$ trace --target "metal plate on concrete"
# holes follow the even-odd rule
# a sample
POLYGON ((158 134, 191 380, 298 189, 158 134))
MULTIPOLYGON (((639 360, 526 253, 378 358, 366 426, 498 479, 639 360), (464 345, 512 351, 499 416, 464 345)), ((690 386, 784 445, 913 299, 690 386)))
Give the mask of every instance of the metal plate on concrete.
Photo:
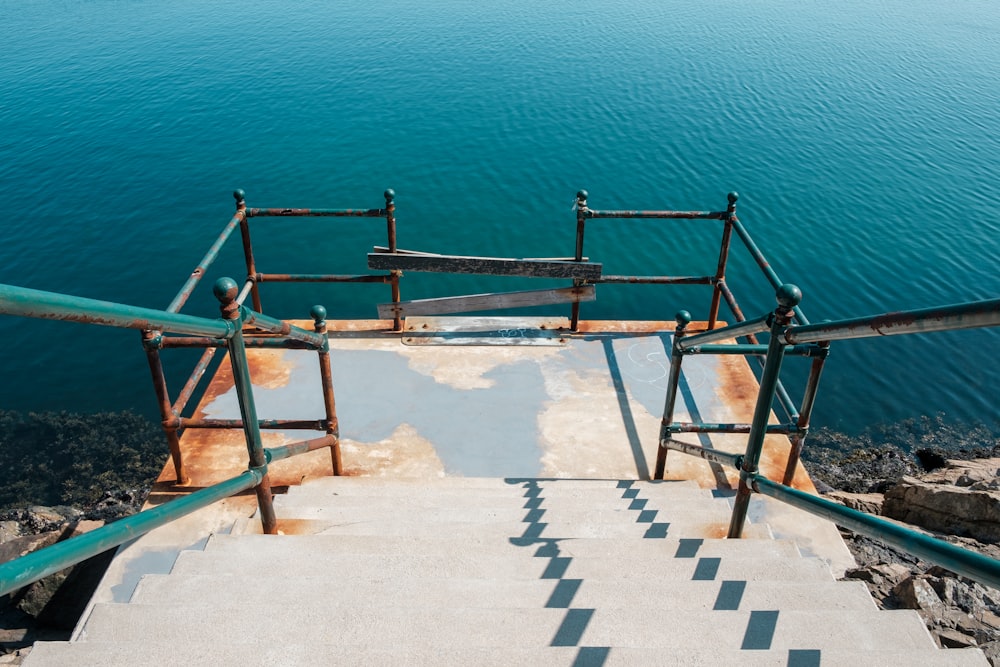
POLYGON ((566 336, 569 332, 570 322, 568 318, 546 317, 408 317, 405 322, 402 339, 403 345, 494 346, 526 345, 531 346, 558 346, 566 344, 566 336))

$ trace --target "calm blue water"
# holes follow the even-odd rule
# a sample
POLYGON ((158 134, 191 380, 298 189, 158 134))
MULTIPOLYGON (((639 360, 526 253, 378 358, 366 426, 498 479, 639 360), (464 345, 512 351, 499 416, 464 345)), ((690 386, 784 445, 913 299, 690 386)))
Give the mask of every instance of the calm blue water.
MULTIPOLYGON (((232 212, 231 189, 243 187, 252 206, 378 207, 384 187, 396 188, 402 246, 467 254, 565 256, 573 250, 573 194, 586 187, 592 208, 722 209, 728 190, 740 191, 739 212, 781 277, 802 287, 806 312, 813 321, 999 296, 1000 226, 995 211, 1000 185, 1000 7, 994 1, 848 0, 836 3, 639 0, 528 1, 388 0, 381 2, 41 2, 0 0, 0 281, 164 308, 232 212)), ((996 419, 1000 331, 974 331, 837 344, 824 379, 815 423, 855 431, 870 423, 943 410, 952 420, 996 419)), ((137 333, 3 318, 0 322, 0 406, 19 409, 155 409, 137 333)), ((588 228, 587 253, 611 272, 712 273, 719 234, 713 225, 595 222, 588 228)), ((366 247, 385 242, 380 225, 308 224, 293 238, 280 220, 254 228, 263 271, 344 272, 364 269, 366 247)), ((586 317, 670 318, 681 307, 704 317, 708 292, 602 286, 586 317)), ((279 288, 264 292, 265 310, 301 318, 317 300, 341 317, 372 316, 385 287, 279 288)), ((749 316, 773 309, 773 295, 745 252, 733 253, 729 279, 749 316)), ((512 287, 485 279, 407 277, 404 298, 512 287)), ((239 244, 232 244, 209 277, 240 273, 239 244)), ((216 303, 206 286, 194 295, 189 312, 214 314, 216 303)), ((190 357, 174 352, 173 385, 189 371, 190 357)))

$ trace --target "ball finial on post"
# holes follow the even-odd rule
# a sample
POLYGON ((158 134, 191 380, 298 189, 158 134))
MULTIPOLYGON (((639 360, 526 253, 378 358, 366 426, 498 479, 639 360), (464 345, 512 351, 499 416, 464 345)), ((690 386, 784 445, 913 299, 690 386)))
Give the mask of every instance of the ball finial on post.
POLYGON ((241 189, 237 189, 233 191, 233 196, 236 201, 237 209, 245 208, 245 191, 241 189))
POLYGON ((213 292, 220 303, 220 310, 224 318, 231 320, 239 317, 238 313, 240 306, 236 301, 239 291, 238 285, 234 279, 227 277, 221 277, 213 284, 213 292))
POLYGON ((577 192, 576 197, 579 203, 585 205, 589 195, 586 190, 581 189, 577 192))
POLYGON ((327 311, 325 307, 317 304, 312 307, 310 311, 310 314, 314 321, 314 330, 319 333, 325 333, 326 327, 326 323, 327 311))
POLYGON ((779 305, 785 309, 792 309, 800 303, 802 298, 802 292, 795 284, 785 283, 778 288, 776 292, 776 299, 779 305))
POLYGON ((395 197, 395 191, 391 188, 387 188, 384 192, 384 197, 387 203, 388 204, 393 202, 395 197))
POLYGON ((732 191, 727 194, 728 205, 727 208, 727 214, 733 216, 735 212, 737 202, 739 198, 739 193, 732 191))
POLYGON ((677 330, 682 331, 690 324, 693 318, 689 311, 683 310, 677 312, 675 319, 677 323, 677 330))

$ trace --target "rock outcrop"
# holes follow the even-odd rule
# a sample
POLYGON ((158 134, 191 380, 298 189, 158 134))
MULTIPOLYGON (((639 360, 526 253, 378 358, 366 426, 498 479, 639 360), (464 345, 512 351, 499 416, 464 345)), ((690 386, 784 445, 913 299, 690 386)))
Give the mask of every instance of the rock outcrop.
MULTIPOLYGON (((873 540, 844 531, 846 540, 861 567, 847 572, 845 578, 864 580, 879 606, 888 609, 915 609, 921 614, 932 634, 943 648, 980 647, 993 665, 1000 665, 1000 591, 986 587, 873 540)), ((919 476, 906 474, 893 484, 886 485, 885 494, 830 491, 825 496, 857 510, 880 515, 935 532, 938 536, 994 558, 1000 557, 1000 458, 972 460, 941 460, 941 467, 919 476)), ((866 487, 852 481, 853 490, 866 487)))
POLYGON ((939 532, 969 537, 985 543, 1000 543, 1000 459, 994 458, 969 461, 948 460, 945 466, 919 478, 905 476, 894 486, 886 491, 882 515, 939 532))
MULTIPOLYGON (((0 598, 0 655, 0 664, 17 664, 34 641, 67 639, 92 595, 113 555, 113 549, 0 598)), ((106 494, 96 505, 85 510, 68 506, 46 507, 39 506, 0 512, 0 562, 6 562, 71 537, 94 530, 108 522, 135 512, 146 494, 138 491, 129 490, 106 494)))

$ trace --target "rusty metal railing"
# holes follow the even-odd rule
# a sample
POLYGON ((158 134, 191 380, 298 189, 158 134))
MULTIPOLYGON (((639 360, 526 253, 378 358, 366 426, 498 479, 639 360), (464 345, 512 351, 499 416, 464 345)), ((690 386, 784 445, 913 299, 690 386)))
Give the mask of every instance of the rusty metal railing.
MULTIPOLYGON (((233 191, 237 209, 167 308, 167 312, 179 313, 236 229, 240 229, 246 276, 233 301, 242 306, 249 296, 253 305, 243 323, 248 328, 244 337, 244 347, 291 348, 310 346, 288 324, 263 314, 259 287, 260 283, 382 283, 390 285, 392 302, 400 301, 399 271, 357 275, 269 273, 259 273, 250 234, 250 218, 288 217, 385 218, 389 250, 396 252, 395 192, 388 188, 384 192, 385 208, 357 209, 247 208, 244 190, 233 191)), ((142 340, 150 371, 160 417, 178 484, 190 483, 184 464, 180 440, 184 430, 190 428, 241 429, 242 420, 207 420, 182 416, 212 365, 216 352, 225 343, 207 336, 166 337, 154 329, 143 329, 142 340), (171 400, 160 352, 167 348, 200 348, 204 351, 175 399, 171 400)), ((271 420, 258 422, 260 428, 306 429, 324 431, 330 436, 340 438, 334 404, 332 377, 329 369, 328 346, 320 350, 324 400, 325 418, 308 421, 298 420, 271 420)), ((326 310, 318 305, 313 311, 315 336, 326 337, 326 310)), ((341 474, 339 446, 331 449, 334 474, 341 474)), ((396 332, 402 329, 398 316, 392 325, 396 332)))
MULTIPOLYGON (((707 318, 707 329, 712 332, 718 326, 721 301, 726 302, 739 328, 728 327, 727 334, 709 336, 699 339, 703 344, 688 354, 735 354, 756 358, 763 371, 766 346, 759 344, 756 334, 769 330, 767 326, 755 328, 759 321, 748 322, 726 278, 726 274, 734 232, 772 287, 778 289, 783 283, 736 214, 736 206, 739 196, 736 192, 728 193, 726 211, 618 210, 596 210, 588 207, 586 189, 577 192, 576 209, 576 261, 583 261, 586 220, 593 219, 717 220, 723 222, 719 251, 714 274, 672 276, 662 275, 604 275, 594 280, 573 280, 576 287, 592 283, 689 285, 707 285, 713 287, 707 318), (745 338, 748 344, 714 346, 709 343, 732 338, 745 338)), ((797 405, 779 379, 775 392, 777 401, 787 418, 787 423, 771 430, 786 434, 792 445, 784 479, 788 484, 794 473, 806 439, 822 373, 828 353, 828 344, 793 350, 789 353, 812 357, 812 363, 801 402, 797 405)), ((677 432, 711 433, 730 432, 749 432, 749 425, 723 424, 672 423, 677 387, 673 384, 668 392, 663 423, 665 429, 672 428, 677 432)), ((677 338, 683 337, 693 317, 685 310, 685 316, 678 318, 677 338)), ((797 304, 791 311, 795 322, 805 325, 810 323, 797 304)), ((580 303, 573 303, 571 317, 571 328, 575 331, 579 323, 580 303)), ((657 478, 661 478, 665 451, 658 451, 657 478)))
MULTIPOLYGON (((247 280, 244 290, 249 289, 253 299, 254 310, 262 312, 258 284, 268 282, 316 283, 384 283, 391 285, 391 297, 394 304, 400 301, 400 271, 391 271, 385 273, 352 275, 322 274, 263 273, 257 271, 249 235, 249 219, 267 217, 339 217, 362 218, 385 218, 387 234, 387 251, 394 254, 397 250, 397 238, 395 212, 395 192, 391 189, 386 189, 383 194, 386 208, 366 209, 319 209, 297 208, 246 208, 243 190, 238 190, 233 194, 237 201, 238 214, 242 210, 244 222, 241 226, 247 269, 247 280)), ((399 331, 402 324, 397 316, 394 320, 394 330, 399 331)))
MULTIPOLYGON (((33 318, 61 320, 143 330, 148 349, 158 349, 167 334, 200 337, 227 348, 232 368, 241 418, 228 425, 243 429, 248 450, 249 468, 257 479, 254 485, 265 534, 276 531, 267 461, 323 447, 330 447, 335 475, 340 473, 339 437, 330 373, 324 308, 317 306, 313 310, 316 331, 310 332, 250 310, 237 303, 238 284, 230 278, 222 278, 215 283, 213 291, 220 303, 221 319, 209 319, 168 311, 163 311, 0 284, 0 313, 33 318), (327 416, 323 423, 327 436, 266 453, 263 445, 245 350, 244 328, 248 323, 271 334, 272 345, 311 349, 318 352, 324 381, 324 394, 327 416)), ((183 468, 179 467, 179 481, 184 479, 183 468)))
MULTIPOLYGON (((839 340, 1000 326, 1000 299, 959 304, 816 324, 793 324, 793 312, 803 296, 798 287, 784 283, 776 292, 778 306, 773 312, 759 318, 709 332, 687 336, 685 330, 691 318, 685 310, 677 314, 678 325, 672 347, 672 360, 655 476, 662 480, 667 450, 673 450, 737 468, 741 474, 727 537, 741 538, 752 492, 762 493, 866 535, 883 541, 994 587, 1000 587, 1000 561, 955 546, 792 488, 787 469, 785 482, 779 484, 764 477, 758 469, 766 434, 789 432, 783 425, 768 424, 784 356, 790 353, 825 356, 830 340, 839 340), (700 425, 698 430, 671 422, 683 356, 701 351, 715 341, 766 331, 770 334, 752 422, 748 425, 700 425), (673 435, 688 430, 749 433, 745 453, 737 455, 674 440, 673 435)), ((815 387, 806 393, 815 398, 815 387)), ((728 345, 737 349, 748 346, 728 345)))

